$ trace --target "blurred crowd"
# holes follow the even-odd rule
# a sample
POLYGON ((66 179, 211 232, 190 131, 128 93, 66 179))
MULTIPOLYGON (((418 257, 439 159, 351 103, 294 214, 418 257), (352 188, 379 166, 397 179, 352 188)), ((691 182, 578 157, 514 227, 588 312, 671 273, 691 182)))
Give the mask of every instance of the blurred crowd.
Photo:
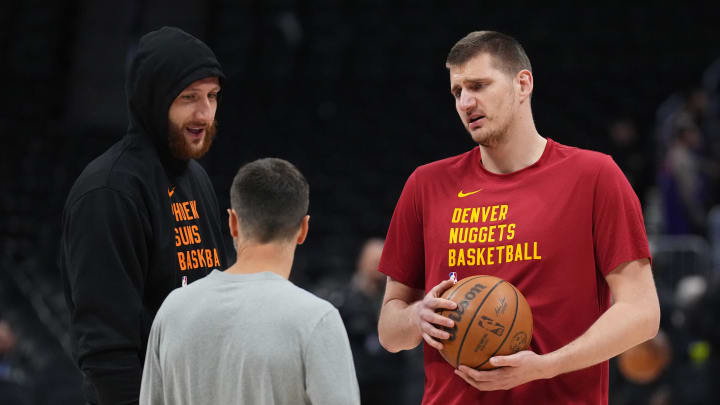
POLYGON ((720 249, 720 58, 706 69, 700 81, 671 95, 657 110, 654 133, 642 135, 632 117, 623 117, 609 124, 607 142, 603 151, 612 155, 627 176, 643 203, 653 259, 653 267, 662 309, 661 332, 655 339, 635 348, 612 360, 611 404, 707 404, 720 402, 720 327, 717 322, 720 316, 720 264, 718 253, 720 249))

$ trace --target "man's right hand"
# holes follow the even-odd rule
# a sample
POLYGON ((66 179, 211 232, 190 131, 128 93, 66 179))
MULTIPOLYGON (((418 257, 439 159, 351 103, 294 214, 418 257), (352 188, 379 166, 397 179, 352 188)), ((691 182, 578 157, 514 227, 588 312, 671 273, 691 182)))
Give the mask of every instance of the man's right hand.
POLYGON ((438 327, 452 328, 454 325, 454 321, 446 317, 440 315, 437 311, 441 309, 446 309, 453 310, 458 306, 455 302, 441 298, 443 292, 454 285, 454 281, 450 279, 443 281, 434 287, 425 295, 423 299, 413 304, 413 320, 421 335, 425 342, 432 347, 438 350, 443 349, 443 344, 438 341, 448 339, 451 335, 446 331, 438 327))

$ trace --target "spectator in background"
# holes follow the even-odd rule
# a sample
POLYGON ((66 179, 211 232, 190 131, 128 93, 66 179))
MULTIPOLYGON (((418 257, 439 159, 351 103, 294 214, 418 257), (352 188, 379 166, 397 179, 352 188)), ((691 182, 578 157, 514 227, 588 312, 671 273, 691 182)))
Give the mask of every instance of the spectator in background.
POLYGON ((626 176, 641 201, 645 198, 646 190, 649 183, 648 164, 649 152, 638 134, 635 122, 630 118, 622 118, 612 121, 608 128, 609 142, 608 147, 603 152, 610 154, 626 176))
POLYGON ((672 142, 676 127, 678 121, 689 120, 695 124, 703 132, 708 115, 709 101, 707 93, 702 89, 693 87, 679 92, 669 97, 658 109, 658 131, 657 135, 659 144, 665 147, 661 152, 665 152, 672 142))
POLYGON ((670 97, 658 108, 657 151, 658 183, 663 194, 666 228, 665 232, 673 234, 686 233, 704 234, 705 220, 700 213, 707 210, 707 208, 720 202, 720 178, 719 174, 720 158, 720 138, 718 120, 713 103, 713 92, 699 87, 691 87, 670 97), (689 179, 693 177, 689 184, 673 184, 681 180, 689 179), (693 213, 679 211, 693 209, 693 213))
POLYGON ((675 119, 671 138, 661 170, 659 183, 663 194, 665 225, 665 232, 671 234, 685 234, 689 233, 704 234, 706 214, 705 201, 705 193, 701 166, 702 159, 698 152, 702 142, 700 131, 690 114, 679 114, 675 119))
POLYGON ((17 337, 13 331, 9 322, 4 319, 0 318, 0 405, 13 405, 30 404, 32 396, 28 388, 21 383, 23 379, 23 372, 17 368, 16 361, 15 350, 17 342, 17 337))
POLYGON ((377 270, 385 241, 379 238, 370 238, 364 244, 357 259, 356 270, 349 284, 342 291, 341 297, 337 300, 338 308, 348 333, 361 393, 361 403, 366 404, 405 404, 405 386, 408 376, 407 355, 392 355, 380 346, 377 331, 377 323, 383 296, 386 276, 377 270))

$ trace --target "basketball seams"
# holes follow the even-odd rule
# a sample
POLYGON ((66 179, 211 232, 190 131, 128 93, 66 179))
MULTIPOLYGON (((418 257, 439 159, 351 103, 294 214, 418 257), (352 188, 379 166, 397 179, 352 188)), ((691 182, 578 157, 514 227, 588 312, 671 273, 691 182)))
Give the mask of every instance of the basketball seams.
MULTIPOLYGON (((484 304, 487 299, 497 287, 501 284, 505 282, 505 280, 499 280, 487 293, 483 299, 477 307, 463 335, 463 337, 458 348, 456 361, 455 364, 455 368, 459 368, 459 361, 467 335, 471 329, 471 327, 477 314, 484 304)), ((517 304, 516 306, 516 314, 517 312, 517 304)))
MULTIPOLYGON (((482 278, 489 277, 486 275, 478 275, 465 278, 458 284, 454 285, 452 290, 448 296, 444 299, 450 300, 460 291, 463 286, 472 281, 482 278)), ((449 312, 453 312, 453 310, 444 309, 440 311, 440 315, 445 316, 449 312)), ((446 356, 441 352, 442 357, 446 356)))
POLYGON ((519 302, 518 293, 514 286, 512 289, 515 295, 516 300, 515 307, 515 312, 510 327, 503 340, 494 352, 482 363, 475 368, 477 369, 481 367, 486 363, 501 349, 509 337, 512 333, 517 316, 519 308, 519 302))
POLYGON ((479 275, 477 276, 472 276, 465 279, 464 279, 462 283, 453 287, 454 289, 446 299, 450 301, 461 288, 463 286, 468 283, 477 279, 487 277, 486 275, 479 275))
MULTIPOLYGON (((485 275, 479 275, 477 276, 473 276, 466 278, 458 285, 453 286, 453 289, 449 295, 444 299, 451 300, 459 292, 464 285, 472 281, 476 280, 480 278, 485 278, 489 276, 485 275)), ((443 309, 439 312, 443 316, 445 316, 446 312, 453 312, 453 310, 443 309)))

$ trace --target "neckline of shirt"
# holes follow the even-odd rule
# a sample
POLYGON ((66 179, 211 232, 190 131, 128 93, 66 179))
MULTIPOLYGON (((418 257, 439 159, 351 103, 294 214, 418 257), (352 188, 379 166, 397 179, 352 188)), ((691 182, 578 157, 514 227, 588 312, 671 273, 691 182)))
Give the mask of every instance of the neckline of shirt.
POLYGON ((233 274, 218 270, 219 269, 215 269, 210 273, 209 277, 225 281, 245 282, 254 281, 277 280, 286 280, 278 274, 270 271, 265 271, 256 273, 244 274, 233 274))
POLYGON ((497 178, 498 179, 509 179, 522 174, 535 168, 543 164, 548 158, 551 153, 551 149, 557 144, 550 138, 546 138, 547 141, 542 154, 538 160, 532 164, 528 166, 510 173, 505 173, 501 174, 488 171, 482 163, 482 157, 480 147, 478 146, 474 149, 475 153, 474 152, 475 157, 474 161, 478 163, 476 166, 481 174, 497 178))

